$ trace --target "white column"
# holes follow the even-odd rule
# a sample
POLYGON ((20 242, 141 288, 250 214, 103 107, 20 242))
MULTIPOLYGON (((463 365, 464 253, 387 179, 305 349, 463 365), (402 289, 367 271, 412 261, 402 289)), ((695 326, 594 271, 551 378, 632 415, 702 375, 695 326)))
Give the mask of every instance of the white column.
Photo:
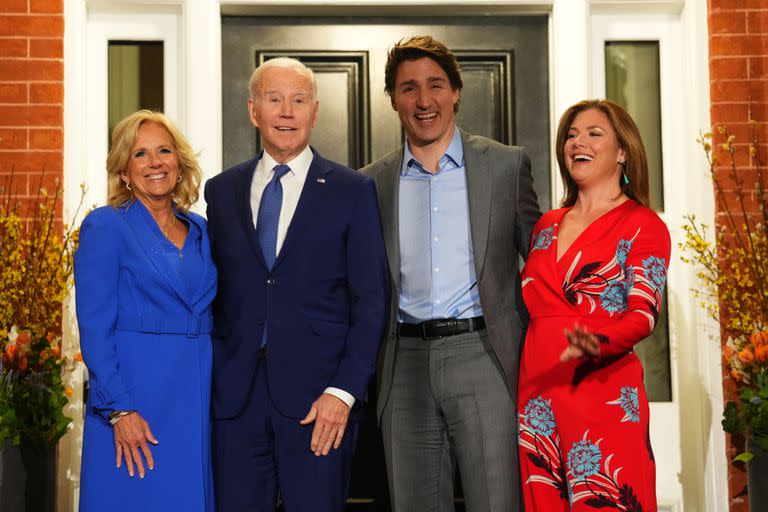
MULTIPOLYGON (((591 67, 590 36, 590 15, 589 0, 553 0, 550 31, 552 60, 550 76, 551 90, 551 140, 553 149, 559 119, 564 110, 573 104, 591 96, 590 71, 591 67)), ((556 156, 553 150, 552 159, 552 204, 557 205, 563 195, 563 188, 557 167, 556 156)))
MULTIPOLYGON (((718 324, 690 298, 688 308, 697 342, 689 348, 688 354, 679 354, 679 358, 689 358, 693 360, 688 376, 700 390, 701 405, 697 408, 689 407, 690 396, 681 397, 681 424, 692 425, 693 440, 683 446, 683 471, 681 475, 686 509, 713 512, 728 510, 727 458, 725 451, 725 437, 721 425, 723 406, 720 333, 718 324), (699 471, 685 471, 697 464, 705 464, 699 471), (695 416, 690 415, 694 411, 699 413, 695 416)), ((681 73, 688 85, 681 99, 683 115, 679 125, 692 142, 698 133, 707 131, 711 122, 709 112, 710 105, 709 88, 707 2, 686 0, 681 13, 683 50, 681 73)), ((696 143, 686 144, 682 168, 669 170, 685 176, 685 200, 691 212, 696 214, 697 220, 714 227, 715 212, 713 186, 706 173, 707 163, 702 150, 696 143)), ((699 288, 694 269, 686 265, 689 288, 699 288)))
MULTIPOLYGON (((204 180, 217 174, 222 170, 222 147, 221 108, 222 104, 221 81, 221 25, 220 4, 218 0, 186 0, 183 7, 182 34, 180 47, 183 69, 181 81, 185 90, 185 102, 182 109, 184 132, 195 149, 201 152, 199 160, 204 176, 204 180)), ((201 189, 201 198, 195 209, 199 212, 204 212, 205 208, 201 189)))
MULTIPOLYGON (((80 183, 85 180, 86 170, 83 162, 92 155, 83 137, 86 132, 84 111, 86 106, 85 86, 86 68, 86 4, 84 0, 64 0, 64 133, 63 218, 65 222, 72 222, 75 211, 80 201, 80 183)), ((82 394, 84 369, 81 365, 66 384, 72 387, 74 393, 70 399, 71 405, 65 409, 65 414, 73 418, 73 429, 61 439, 58 448, 57 481, 57 510, 64 512, 76 511, 79 497, 79 483, 82 437, 83 398, 82 394)), ((74 296, 63 303, 62 342, 64 353, 70 356, 78 350, 79 344, 74 309, 74 296)), ((84 212, 81 211, 74 224, 79 225, 84 212)))

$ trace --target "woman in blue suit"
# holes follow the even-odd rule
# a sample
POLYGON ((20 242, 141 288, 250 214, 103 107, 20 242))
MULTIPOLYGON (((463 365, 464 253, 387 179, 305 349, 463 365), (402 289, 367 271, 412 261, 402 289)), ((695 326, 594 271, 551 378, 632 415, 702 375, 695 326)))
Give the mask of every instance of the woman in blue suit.
POLYGON ((163 114, 142 110, 127 117, 115 127, 107 160, 109 205, 92 211, 83 222, 75 262, 76 303, 82 353, 89 372, 90 391, 86 411, 82 459, 80 511, 213 511, 213 494, 210 453, 211 304, 216 288, 216 271, 211 261, 205 220, 188 210, 197 199, 202 174, 187 140, 163 114))

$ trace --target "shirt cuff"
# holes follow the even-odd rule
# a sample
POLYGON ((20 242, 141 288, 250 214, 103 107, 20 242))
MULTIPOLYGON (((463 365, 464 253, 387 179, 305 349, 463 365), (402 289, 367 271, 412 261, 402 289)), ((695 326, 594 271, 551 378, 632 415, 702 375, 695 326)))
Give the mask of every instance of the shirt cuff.
POLYGON ((350 409, 354 406, 355 402, 355 397, 347 392, 341 389, 332 387, 328 387, 323 392, 334 396, 338 398, 344 402, 350 409))

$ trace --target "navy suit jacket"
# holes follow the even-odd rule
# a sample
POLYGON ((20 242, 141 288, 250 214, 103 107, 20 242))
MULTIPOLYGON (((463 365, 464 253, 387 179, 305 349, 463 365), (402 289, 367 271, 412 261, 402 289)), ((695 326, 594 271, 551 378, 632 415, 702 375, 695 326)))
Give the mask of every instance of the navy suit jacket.
POLYGON ((243 409, 252 384, 264 327, 268 325, 267 379, 272 400, 282 415, 302 419, 327 386, 345 390, 359 401, 364 399, 369 381, 374 374, 377 350, 386 324, 389 278, 374 181, 362 174, 323 158, 315 151, 297 207, 272 271, 267 270, 256 235, 250 203, 251 182, 259 157, 235 166, 208 181, 205 188, 209 235, 212 245, 212 256, 219 272, 218 293, 214 303, 212 411, 216 419, 233 418, 243 409))

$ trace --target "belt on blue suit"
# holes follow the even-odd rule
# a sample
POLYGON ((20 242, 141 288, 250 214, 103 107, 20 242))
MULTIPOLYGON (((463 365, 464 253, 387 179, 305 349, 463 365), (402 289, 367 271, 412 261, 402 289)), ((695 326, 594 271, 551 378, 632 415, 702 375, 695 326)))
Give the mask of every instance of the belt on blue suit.
POLYGON ((183 334, 190 338, 194 338, 204 334, 210 334, 213 324, 212 315, 210 313, 201 315, 181 315, 175 318, 159 319, 128 315, 120 315, 117 320, 116 326, 116 330, 132 331, 157 334, 183 334))

